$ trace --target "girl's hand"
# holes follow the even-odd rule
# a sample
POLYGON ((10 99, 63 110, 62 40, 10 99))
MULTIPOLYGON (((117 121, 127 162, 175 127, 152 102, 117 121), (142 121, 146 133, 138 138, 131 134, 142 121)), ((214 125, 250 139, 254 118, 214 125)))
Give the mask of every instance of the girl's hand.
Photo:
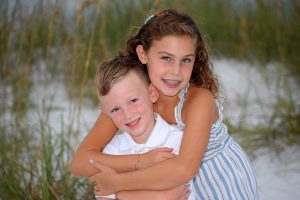
POLYGON ((100 163, 93 160, 90 160, 90 163, 96 168, 102 172, 99 173, 94 175, 89 178, 89 182, 94 185, 94 191, 95 195, 107 195, 112 194, 116 192, 114 189, 113 183, 111 180, 112 175, 117 173, 115 170, 105 165, 100 163))
POLYGON ((189 185, 183 185, 170 189, 163 191, 162 190, 162 194, 159 198, 159 199, 164 200, 187 200, 191 192, 189 185))
POLYGON ((161 162, 168 159, 175 157, 176 155, 172 153, 173 149, 172 148, 162 147, 164 148, 160 148, 154 149, 148 152, 141 154, 140 155, 140 168, 146 168, 151 166, 159 162, 161 162))
POLYGON ((191 191, 188 185, 180 185, 182 186, 175 187, 171 189, 165 190, 161 190, 157 191, 153 190, 134 190, 128 191, 130 190, 124 191, 120 191, 116 193, 116 195, 117 199, 124 200, 142 200, 140 199, 147 200, 154 200, 152 199, 159 200, 187 200, 191 192, 191 191))

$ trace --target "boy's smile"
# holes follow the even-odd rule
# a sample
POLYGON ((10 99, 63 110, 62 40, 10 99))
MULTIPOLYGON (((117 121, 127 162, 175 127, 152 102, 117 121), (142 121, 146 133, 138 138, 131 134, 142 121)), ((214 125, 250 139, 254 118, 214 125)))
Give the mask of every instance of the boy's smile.
POLYGON ((133 138, 137 143, 145 143, 153 128, 155 123, 153 111, 153 104, 156 100, 156 97, 153 97, 150 87, 146 83, 146 82, 139 77, 134 71, 130 71, 127 75, 116 83, 111 89, 109 93, 101 98, 102 105, 103 105, 102 109, 105 113, 111 117, 115 124, 120 130, 128 132, 133 138))

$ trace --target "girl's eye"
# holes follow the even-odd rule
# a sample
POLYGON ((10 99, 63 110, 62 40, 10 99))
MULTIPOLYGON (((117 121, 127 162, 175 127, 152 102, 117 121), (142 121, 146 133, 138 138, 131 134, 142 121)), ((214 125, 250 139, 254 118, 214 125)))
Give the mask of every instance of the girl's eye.
POLYGON ((137 102, 139 100, 136 98, 133 99, 129 102, 132 104, 137 102))
POLYGON ((184 62, 186 64, 191 62, 191 59, 187 58, 184 58, 183 60, 183 64, 184 62))
POLYGON ((161 59, 167 61, 171 61, 171 58, 167 56, 163 56, 162 58, 161 56, 161 59))
POLYGON ((114 113, 119 111, 121 109, 117 108, 113 108, 111 111, 111 113, 114 113))

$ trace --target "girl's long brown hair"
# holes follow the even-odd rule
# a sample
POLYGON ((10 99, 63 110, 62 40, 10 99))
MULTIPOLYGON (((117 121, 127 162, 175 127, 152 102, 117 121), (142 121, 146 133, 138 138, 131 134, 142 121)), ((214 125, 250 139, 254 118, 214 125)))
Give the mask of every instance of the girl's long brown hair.
POLYGON ((138 59, 136 48, 138 45, 142 45, 145 51, 149 50, 152 44, 153 40, 159 40, 163 37, 169 35, 179 35, 177 36, 187 35, 195 39, 196 39, 196 56, 194 65, 190 81, 190 83, 194 83, 196 86, 205 88, 209 90, 217 97, 219 90, 218 81, 216 77, 213 73, 211 69, 212 65, 209 59, 208 52, 202 35, 193 19, 187 15, 179 12, 173 9, 167 9, 156 13, 147 19, 144 25, 140 27, 136 34, 131 37, 127 40, 126 53, 138 59))

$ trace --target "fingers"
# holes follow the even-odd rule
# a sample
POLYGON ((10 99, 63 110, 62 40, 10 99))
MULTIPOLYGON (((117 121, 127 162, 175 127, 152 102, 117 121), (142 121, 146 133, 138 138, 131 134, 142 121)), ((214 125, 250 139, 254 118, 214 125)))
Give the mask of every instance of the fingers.
POLYGON ((158 148, 156 149, 157 151, 168 152, 172 152, 173 150, 173 148, 163 147, 162 148, 158 148))
POLYGON ((89 177, 89 182, 93 185, 95 185, 96 181, 96 180, 95 176, 97 175, 93 175, 94 176, 89 177))
POLYGON ((174 158, 176 155, 172 153, 165 153, 164 152, 163 157, 169 159, 170 158, 174 158))
POLYGON ((185 185, 183 188, 182 195, 180 199, 181 200, 187 200, 191 192, 189 185, 190 184, 185 185))
POLYGON ((191 192, 191 190, 190 190, 184 194, 181 199, 182 200, 188 200, 188 198, 191 192))
POLYGON ((98 169, 102 172, 114 172, 114 170, 106 165, 103 164, 99 162, 97 162, 91 159, 91 160, 88 161, 94 166, 94 167, 98 169))
POLYGON ((94 192, 96 195, 100 195, 100 190, 96 187, 94 187, 94 192))
POLYGON ((172 153, 173 149, 173 148, 164 147, 162 148, 158 148, 157 151, 159 151, 161 156, 162 157, 167 159, 175 157, 176 155, 172 153))

